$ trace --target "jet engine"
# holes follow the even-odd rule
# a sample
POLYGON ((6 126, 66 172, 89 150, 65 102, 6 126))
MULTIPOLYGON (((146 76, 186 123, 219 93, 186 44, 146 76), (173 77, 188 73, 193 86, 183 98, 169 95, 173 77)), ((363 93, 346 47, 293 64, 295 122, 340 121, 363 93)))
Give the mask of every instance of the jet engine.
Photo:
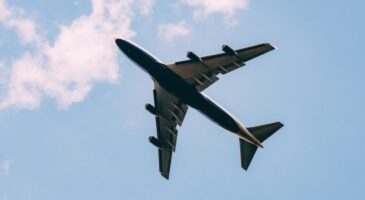
POLYGON ((156 115, 156 108, 150 104, 146 103, 148 104, 145 104, 145 109, 151 113, 151 114, 156 115))
POLYGON ((163 145, 161 141, 155 137, 154 136, 150 136, 148 140, 149 140, 149 142, 153 144, 155 146, 160 149, 163 148, 163 145))
POLYGON ((237 52, 230 47, 226 44, 225 44, 222 46, 222 50, 227 54, 231 56, 238 56, 237 52))
POLYGON ((187 53, 187 57, 193 61, 198 62, 203 62, 202 59, 193 52, 192 51, 188 51, 187 53))

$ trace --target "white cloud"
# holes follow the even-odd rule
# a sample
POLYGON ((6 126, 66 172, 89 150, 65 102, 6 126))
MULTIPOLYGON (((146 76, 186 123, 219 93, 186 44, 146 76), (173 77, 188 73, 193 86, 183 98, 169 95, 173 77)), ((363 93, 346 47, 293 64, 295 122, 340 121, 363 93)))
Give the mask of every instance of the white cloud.
POLYGON ((30 43, 35 42, 35 43, 39 42, 40 39, 37 34, 36 27, 35 23, 30 19, 23 16, 22 17, 23 10, 14 8, 10 8, 5 4, 4 0, 0 0, 0 23, 1 23, 8 27, 12 28, 16 30, 23 43, 30 43))
POLYGON ((4 0, 0 0, 0 21, 2 21, 11 14, 10 13, 10 12, 7 6, 4 2, 4 0))
POLYGON ((152 12, 153 3, 154 5, 154 0, 137 0, 137 4, 139 9, 139 11, 141 15, 146 15, 150 14, 151 10, 152 12))
POLYGON ((2 88, 1 87, 2 86, 6 83, 6 79, 5 81, 2 77, 1 79, 2 76, 6 76, 7 71, 6 70, 4 62, 1 60, 0 59, 0 98, 2 94, 1 91, 2 88))
POLYGON ((191 31, 190 30, 190 29, 185 22, 186 21, 182 21, 177 24, 163 24, 159 26, 158 31, 158 35, 162 38, 168 41, 171 41, 177 38, 178 37, 183 37, 189 35, 191 31))
POLYGON ((0 100, 0 108, 12 106, 23 108, 31 109, 39 106, 43 97, 50 97, 56 100, 61 108, 66 108, 74 103, 82 101, 92 88, 95 83, 104 81, 114 83, 118 80, 118 51, 112 38, 116 36, 127 38, 133 37, 134 33, 131 29, 131 22, 134 15, 132 8, 133 0, 92 0, 92 13, 86 16, 82 16, 76 19, 69 25, 64 25, 60 27, 60 31, 53 43, 43 38, 36 30, 36 23, 28 18, 22 16, 18 14, 20 9, 8 7, 3 0, 0 0, 0 23, 13 28, 17 30, 24 42, 29 43, 37 47, 35 52, 25 52, 20 58, 12 59, 12 63, 7 67, 9 78, 0 73, 0 79, 5 79, 7 91, 4 99, 0 100))
POLYGON ((8 176, 9 174, 10 176, 10 171, 13 164, 13 160, 4 160, 0 162, 0 172, 8 176))
POLYGON ((211 14, 217 13, 221 13, 227 15, 225 16, 229 17, 233 16, 236 10, 244 9, 248 7, 249 0, 197 0, 184 0, 186 4, 190 6, 195 8, 193 15, 197 18, 201 17, 205 17, 211 14))

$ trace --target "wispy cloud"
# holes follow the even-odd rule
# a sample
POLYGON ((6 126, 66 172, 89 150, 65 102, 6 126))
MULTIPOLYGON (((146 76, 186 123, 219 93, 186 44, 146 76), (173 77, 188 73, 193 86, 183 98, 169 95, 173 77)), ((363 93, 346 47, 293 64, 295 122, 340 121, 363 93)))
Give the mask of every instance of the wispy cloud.
POLYGON ((11 14, 8 7, 7 6, 4 1, 5 0, 0 0, 0 21, 2 21, 11 14))
MULTIPOLYGON (((131 38, 135 34, 131 28, 131 23, 134 15, 133 8, 134 0, 92 0, 92 10, 91 15, 81 16, 68 25, 63 25, 59 27, 59 33, 53 43, 41 36, 37 30, 36 22, 27 16, 22 15, 24 12, 19 8, 10 7, 2 0, 0 0, 0 24, 13 28, 19 33, 19 37, 26 43, 30 44, 36 47, 36 52, 24 52, 21 57, 13 60, 10 66, 6 66, 8 73, 8 78, 1 74, 0 79, 6 80, 5 83, 6 93, 5 98, 0 101, 0 108, 12 106, 23 108, 31 109, 39 106, 44 96, 50 97, 56 100, 60 108, 66 108, 74 103, 82 101, 92 88, 95 83, 104 82, 116 83, 118 79, 118 52, 113 40, 112 36, 118 36, 126 38, 131 38)), ((151 3, 146 7, 140 8, 140 13, 144 14, 148 13, 152 6, 152 0, 144 0, 151 3)))
POLYGON ((8 176, 9 174, 10 176, 10 171, 13 164, 13 160, 2 160, 4 161, 0 161, 0 172, 8 176))
POLYGON ((158 35, 162 38, 168 41, 171 41, 179 37, 183 37, 189 35, 191 31, 190 30, 190 29, 185 22, 186 21, 180 21, 179 23, 175 24, 161 24, 158 29, 158 35))
POLYGON ((141 15, 146 15, 150 14, 151 10, 152 12, 153 3, 154 5, 154 0, 137 0, 136 4, 137 4, 139 11, 141 15))
POLYGON ((211 14, 218 13, 224 14, 225 16, 229 17, 233 16, 236 11, 238 10, 247 8, 249 1, 250 0, 213 0, 215 1, 209 0, 184 0, 186 4, 194 8, 195 8, 193 15, 197 18, 201 17, 205 17, 211 14))
POLYGON ((25 43, 38 43, 40 40, 39 36, 37 35, 36 26, 33 20, 23 16, 23 12, 21 9, 13 8, 9 8, 4 1, 5 0, 0 0, 0 23, 10 28, 12 28, 16 30, 20 37, 22 42, 25 43))

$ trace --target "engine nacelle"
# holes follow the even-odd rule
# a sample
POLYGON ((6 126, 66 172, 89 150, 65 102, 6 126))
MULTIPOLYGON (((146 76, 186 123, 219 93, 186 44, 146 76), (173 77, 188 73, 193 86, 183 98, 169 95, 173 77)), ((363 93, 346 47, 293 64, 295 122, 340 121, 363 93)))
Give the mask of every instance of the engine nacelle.
POLYGON ((203 62, 201 58, 191 51, 188 51, 187 53, 187 57, 193 61, 198 62, 203 62))
POLYGON ((222 46, 222 50, 227 54, 231 56, 238 56, 237 52, 230 47, 226 44, 225 44, 222 46))
POLYGON ((151 143, 158 148, 161 149, 163 148, 163 145, 161 141, 153 136, 150 136, 148 139, 150 143, 151 143))
POLYGON ((156 108, 150 104, 146 103, 148 104, 145 104, 145 106, 146 110, 150 112, 151 114, 156 115, 156 108))

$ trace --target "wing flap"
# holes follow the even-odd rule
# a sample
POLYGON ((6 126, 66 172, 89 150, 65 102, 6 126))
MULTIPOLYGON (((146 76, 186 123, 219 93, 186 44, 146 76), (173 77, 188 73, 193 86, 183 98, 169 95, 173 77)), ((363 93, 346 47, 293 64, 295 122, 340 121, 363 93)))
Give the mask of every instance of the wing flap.
POLYGON ((181 126, 184 118, 187 111, 188 107, 178 99, 160 87, 159 86, 155 88, 156 94, 157 97, 158 95, 158 99, 166 99, 169 101, 155 101, 156 107, 157 111, 158 109, 158 114, 167 120, 169 120, 180 126, 181 126))
POLYGON ((184 79, 191 85, 192 85, 199 91, 201 91, 208 87, 220 79, 214 74, 210 73, 206 74, 201 74, 194 76, 190 78, 184 79))

